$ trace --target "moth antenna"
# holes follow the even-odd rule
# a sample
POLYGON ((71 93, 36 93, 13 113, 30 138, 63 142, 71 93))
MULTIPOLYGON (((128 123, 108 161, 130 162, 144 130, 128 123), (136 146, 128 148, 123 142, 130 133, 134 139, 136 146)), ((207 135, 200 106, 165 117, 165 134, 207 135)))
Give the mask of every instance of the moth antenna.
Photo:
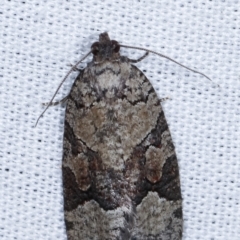
POLYGON ((120 44, 120 47, 129 48, 140 50, 141 50, 145 51, 150 52, 159 56, 165 58, 169 60, 186 69, 195 73, 199 74, 203 76, 209 80, 213 82, 209 77, 202 73, 198 71, 192 69, 186 66, 185 66, 182 64, 167 56, 154 51, 139 47, 137 47, 125 45, 120 44))
POLYGON ((50 101, 47 105, 43 112, 41 114, 38 118, 36 122, 35 127, 36 127, 39 121, 39 120, 47 110, 52 103, 56 95, 64 82, 68 77, 73 70, 76 69, 76 68, 83 60, 87 58, 92 51, 89 51, 87 54, 74 65, 73 65, 64 78, 59 85, 53 96, 50 101))

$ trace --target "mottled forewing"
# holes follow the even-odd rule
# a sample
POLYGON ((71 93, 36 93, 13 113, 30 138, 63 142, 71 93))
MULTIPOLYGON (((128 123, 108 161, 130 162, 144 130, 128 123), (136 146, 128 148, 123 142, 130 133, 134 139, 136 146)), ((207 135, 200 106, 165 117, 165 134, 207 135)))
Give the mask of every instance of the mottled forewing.
POLYGON ((127 59, 123 57, 118 61, 113 62, 107 61, 100 64, 91 64, 80 73, 72 87, 67 104, 65 120, 63 167, 64 209, 68 240, 89 239, 128 239, 137 240, 144 239, 180 240, 182 233, 182 205, 178 166, 173 144, 160 102, 151 84, 141 71, 129 63, 127 59))

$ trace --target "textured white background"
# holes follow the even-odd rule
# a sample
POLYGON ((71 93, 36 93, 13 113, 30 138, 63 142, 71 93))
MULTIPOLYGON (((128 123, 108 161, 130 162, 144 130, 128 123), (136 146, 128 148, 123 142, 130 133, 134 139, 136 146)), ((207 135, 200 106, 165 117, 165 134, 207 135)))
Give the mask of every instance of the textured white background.
MULTIPOLYGON (((61 173, 62 145, 64 110, 61 106, 51 107, 40 121, 38 126, 34 128, 36 120, 43 110, 41 103, 49 101, 58 85, 68 70, 67 64, 74 63, 88 51, 91 43, 97 40, 99 32, 108 31, 111 38, 125 44, 144 47, 161 52, 190 67, 203 72, 212 78, 212 82, 153 54, 137 65, 151 81, 161 98, 168 97, 172 98, 162 104, 169 124, 179 161, 184 209, 184 240, 240 240, 240 90, 240 2, 236 0, 222 1, 199 0, 109 1, 90 0, 86 1, 71 0, 67 1, 62 0, 40 1, 1 0, 0 7, 0 227, 0 240, 31 240, 36 239, 45 240, 66 239, 63 218, 63 207, 61 173)), ((61 100, 69 91, 76 72, 68 79, 56 98, 61 100)), ((124 49, 122 53, 132 58, 142 55, 143 52, 124 49)))

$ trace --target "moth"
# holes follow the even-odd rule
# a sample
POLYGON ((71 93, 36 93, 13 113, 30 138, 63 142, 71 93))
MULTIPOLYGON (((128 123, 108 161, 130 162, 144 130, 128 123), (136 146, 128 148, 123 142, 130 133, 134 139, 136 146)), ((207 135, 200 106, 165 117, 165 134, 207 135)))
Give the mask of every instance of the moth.
MULTIPOLYGON (((83 69, 79 73, 68 96, 63 100, 67 102, 66 109, 64 131, 62 171, 63 179, 64 213, 67 236, 68 240, 86 240, 90 239, 99 240, 178 240, 182 238, 183 219, 182 214, 182 202, 178 164, 173 144, 167 123, 162 109, 161 102, 147 77, 133 64, 147 56, 148 52, 152 52, 168 59, 196 73, 204 74, 188 68, 165 56, 149 50, 140 58, 135 61, 120 55, 120 47, 128 47, 110 39, 109 35, 105 32, 99 35, 99 41, 92 44, 91 51, 72 68, 64 79, 65 80, 72 70, 76 69, 77 65, 89 55, 93 55, 92 61, 83 69)), ((53 105, 52 101, 56 93, 48 105, 53 105)), ((142 50, 142 48, 130 47, 142 50)))

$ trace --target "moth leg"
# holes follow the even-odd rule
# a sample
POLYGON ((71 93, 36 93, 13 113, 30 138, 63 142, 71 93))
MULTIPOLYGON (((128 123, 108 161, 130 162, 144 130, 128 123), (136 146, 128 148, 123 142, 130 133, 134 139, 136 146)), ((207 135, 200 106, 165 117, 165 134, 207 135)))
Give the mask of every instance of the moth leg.
POLYGON ((169 97, 167 97, 159 99, 161 103, 162 102, 165 102, 167 100, 173 100, 169 97))
POLYGON ((149 52, 145 52, 145 54, 141 57, 135 60, 133 59, 129 59, 129 62, 134 63, 136 63, 142 60, 146 57, 148 56, 149 52))
POLYGON ((81 71, 81 69, 77 68, 77 67, 70 63, 71 64, 68 64, 66 65, 74 69, 71 70, 76 71, 81 71))
POLYGON ((48 103, 42 103, 43 106, 47 106, 47 105, 51 106, 55 106, 62 103, 65 103, 69 96, 69 93, 67 96, 60 100, 55 102, 51 102, 50 105, 48 101, 48 103))

